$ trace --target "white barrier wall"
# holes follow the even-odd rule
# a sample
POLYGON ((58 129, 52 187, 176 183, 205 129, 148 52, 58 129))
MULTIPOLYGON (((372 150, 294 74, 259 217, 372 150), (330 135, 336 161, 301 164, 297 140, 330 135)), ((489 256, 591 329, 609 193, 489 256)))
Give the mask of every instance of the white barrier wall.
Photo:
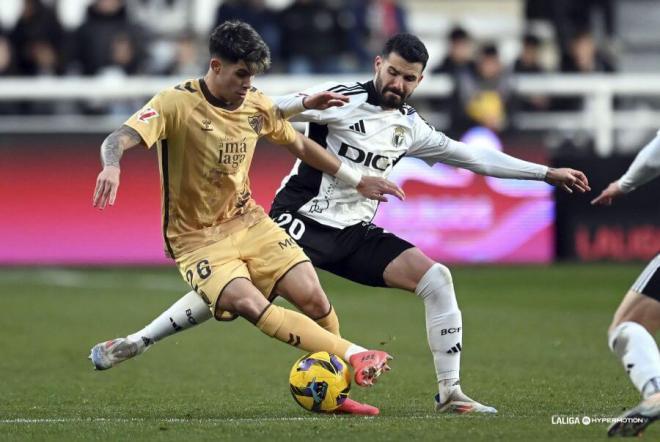
MULTIPOLYGON (((539 112, 523 114, 516 118, 516 128, 535 130, 552 130, 557 129, 590 131, 595 141, 597 152, 602 156, 609 156, 615 149, 613 131, 617 129, 657 129, 660 125, 660 112, 649 109, 630 111, 621 111, 614 109, 614 97, 660 97, 660 78, 654 75, 642 74, 625 74, 567 75, 554 74, 550 75, 516 76, 513 80, 513 90, 521 94, 555 96, 581 95, 587 100, 584 110, 579 112, 539 112)), ((157 92, 180 82, 181 78, 155 77, 102 78, 76 77, 27 79, 6 77, 0 80, 0 101, 33 100, 78 100, 111 101, 131 99, 144 100, 157 92)), ((36 117, 28 116, 0 118, 0 132, 61 131, 68 131, 74 128, 105 131, 113 127, 125 117, 103 117, 65 116, 60 115, 53 117, 36 117)), ((270 75, 256 79, 255 85, 269 95, 278 95, 294 92, 329 80, 346 82, 370 80, 369 74, 342 76, 309 76, 270 75)), ((429 74, 415 93, 415 99, 441 98, 449 96, 453 89, 453 82, 447 76, 429 74)))

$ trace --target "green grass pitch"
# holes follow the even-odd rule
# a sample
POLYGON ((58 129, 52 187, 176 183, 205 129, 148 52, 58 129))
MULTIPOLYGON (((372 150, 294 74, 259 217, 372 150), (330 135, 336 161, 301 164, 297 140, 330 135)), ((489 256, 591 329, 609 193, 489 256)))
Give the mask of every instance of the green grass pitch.
MULTIPOLYGON (((553 416, 599 419, 612 417, 638 402, 638 394, 606 345, 606 328, 619 301, 644 264, 634 265, 560 265, 549 267, 463 267, 452 269, 464 320, 464 349, 462 359, 462 382, 465 393, 500 409, 497 416, 440 416, 433 413, 432 395, 436 392, 432 360, 426 341, 422 303, 411 294, 394 290, 367 288, 321 273, 322 283, 339 313, 343 336, 367 346, 384 349, 394 355, 393 370, 372 389, 353 388, 352 397, 380 406, 382 415, 376 418, 316 416, 298 407, 288 393, 287 373, 301 352, 266 337, 242 319, 229 323, 210 322, 157 344, 143 356, 105 372, 94 372, 86 356, 95 342, 134 332, 188 290, 174 268, 120 269, 0 269, 0 440, 265 440, 457 441, 605 440, 606 423, 556 425, 553 416)), ((658 440, 660 424, 648 428, 645 440, 658 440)))

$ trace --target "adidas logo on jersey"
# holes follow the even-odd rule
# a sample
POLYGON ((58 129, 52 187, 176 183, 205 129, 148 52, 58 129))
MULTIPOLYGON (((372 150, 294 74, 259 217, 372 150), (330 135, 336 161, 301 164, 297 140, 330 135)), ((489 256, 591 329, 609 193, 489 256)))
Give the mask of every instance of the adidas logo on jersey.
POLYGON ((359 121, 349 126, 349 130, 350 129, 358 133, 365 134, 366 134, 366 132, 363 120, 359 120, 359 121))

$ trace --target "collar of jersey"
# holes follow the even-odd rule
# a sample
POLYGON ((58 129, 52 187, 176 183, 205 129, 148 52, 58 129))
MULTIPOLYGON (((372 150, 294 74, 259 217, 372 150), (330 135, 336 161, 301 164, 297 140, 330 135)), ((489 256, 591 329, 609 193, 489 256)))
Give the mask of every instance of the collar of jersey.
POLYGON ((221 109, 228 112, 232 112, 240 108, 242 105, 237 108, 233 110, 226 109, 226 102, 218 98, 212 94, 208 87, 203 78, 199 78, 199 82, 202 93, 207 102, 213 106, 221 109))

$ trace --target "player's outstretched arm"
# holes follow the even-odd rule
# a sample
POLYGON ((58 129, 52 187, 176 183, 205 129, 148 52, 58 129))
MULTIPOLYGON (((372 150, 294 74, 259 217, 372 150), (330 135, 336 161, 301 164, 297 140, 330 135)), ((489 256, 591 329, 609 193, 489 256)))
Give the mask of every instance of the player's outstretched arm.
POLYGON ((607 188, 602 191, 600 195, 591 201, 591 205, 611 205, 613 201, 621 196, 634 190, 638 187, 652 180, 660 175, 660 133, 638 153, 626 173, 618 180, 609 184, 607 188))
POLYGON ((312 140, 297 133, 296 140, 292 143, 285 146, 292 154, 307 164, 323 172, 336 177, 340 180, 354 187, 365 197, 383 202, 387 202, 386 194, 393 195, 402 200, 406 197, 404 193, 396 184, 381 177, 376 177, 364 176, 357 171, 345 165, 338 159, 312 140))
POLYGON ((119 163, 122 155, 125 150, 143 144, 142 138, 138 132, 128 126, 124 125, 106 137, 101 146, 101 159, 103 167, 97 178, 93 196, 93 206, 102 209, 108 204, 113 206, 119 185, 120 168, 119 163))
POLYGON ((568 168, 549 168, 547 172, 544 180, 548 183, 560 188, 569 193, 573 193, 573 189, 583 193, 591 190, 586 175, 580 171, 568 168))
POLYGON ((286 96, 275 97, 275 101, 283 116, 287 119, 291 118, 307 110, 325 110, 334 107, 340 107, 349 102, 349 97, 343 94, 327 91, 323 91, 308 95, 303 93, 286 95, 286 96))
POLYGON ((531 162, 525 161, 506 154, 498 150, 477 145, 467 145, 461 142, 449 139, 443 135, 439 142, 445 146, 441 149, 430 150, 428 153, 422 152, 415 155, 437 162, 441 162, 470 170, 478 174, 502 178, 541 180, 561 188, 569 193, 574 191, 585 192, 590 190, 587 177, 583 172, 568 168, 552 168, 531 162))

